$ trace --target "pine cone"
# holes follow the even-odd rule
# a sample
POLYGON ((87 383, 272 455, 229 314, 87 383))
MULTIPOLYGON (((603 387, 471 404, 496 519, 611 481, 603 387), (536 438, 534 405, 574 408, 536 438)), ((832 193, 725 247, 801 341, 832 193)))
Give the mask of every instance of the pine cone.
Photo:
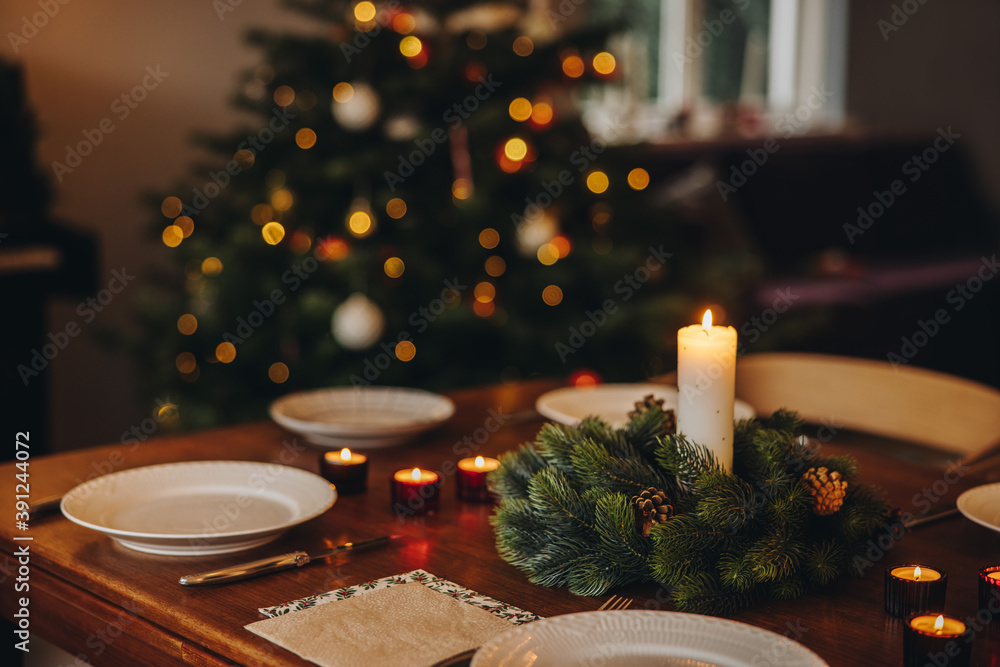
POLYGON ((813 505, 812 509, 815 514, 822 516, 832 515, 842 507, 848 485, 838 471, 830 471, 825 467, 815 468, 811 467, 802 475, 802 479, 813 498, 813 505))
POLYGON ((627 417, 631 419, 637 416, 647 409, 659 409, 665 413, 664 430, 666 434, 672 434, 676 433, 676 419, 674 409, 663 410, 664 399, 654 399, 654 394, 648 394, 640 401, 634 402, 634 409, 628 413, 627 417))
POLYGON ((630 499, 635 515, 636 526, 641 531, 643 536, 648 536, 653 525, 666 521, 673 516, 673 509, 665 492, 651 487, 630 499))

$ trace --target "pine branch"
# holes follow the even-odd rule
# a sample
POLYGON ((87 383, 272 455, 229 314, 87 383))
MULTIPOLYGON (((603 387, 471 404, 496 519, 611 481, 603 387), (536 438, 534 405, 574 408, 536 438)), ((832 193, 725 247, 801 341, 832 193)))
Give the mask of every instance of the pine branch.
POLYGON ((802 564, 804 573, 811 582, 818 585, 826 585, 834 581, 846 565, 846 555, 842 547, 832 540, 825 540, 811 544, 807 549, 802 564))
POLYGON ((668 435, 660 439, 655 451, 656 460, 667 474, 675 476, 679 490, 686 494, 692 493, 703 473, 710 471, 722 471, 721 465, 710 450, 698 444, 689 441, 682 435, 668 435))
POLYGON ((641 411, 629 421, 625 428, 625 433, 628 440, 643 457, 649 461, 655 461, 655 450, 658 444, 658 438, 668 435, 665 430, 667 419, 667 414, 659 408, 649 408, 641 411))
POLYGON ((556 530, 581 531, 591 531, 593 524, 593 508, 583 501, 578 492, 557 469, 548 468, 538 471, 529 484, 528 495, 532 506, 542 522, 556 530))
POLYGON ((618 455, 614 455, 604 446, 592 440, 586 440, 579 445, 572 458, 573 463, 582 484, 587 487, 598 487, 613 492, 634 495, 649 487, 662 488, 669 486, 664 476, 651 466, 626 442, 620 442, 616 448, 618 455))
POLYGON ((654 580, 672 584, 712 566, 711 554, 724 543, 726 537, 718 528, 705 524, 692 515, 683 514, 675 516, 667 522, 654 526, 649 534, 654 546, 649 559, 650 570, 654 580))
POLYGON ((802 544, 789 533, 781 533, 771 529, 751 546, 746 554, 752 563, 752 569, 754 580, 760 583, 772 582, 793 576, 799 568, 802 556, 802 544))
POLYGON ((675 584, 671 596, 672 601, 679 610, 692 613, 732 615, 744 609, 759 598, 758 588, 754 588, 746 592, 736 592, 724 590, 717 579, 703 572, 684 578, 675 584))
POLYGON ((706 524, 718 526, 721 530, 734 533, 745 530, 756 520, 758 511, 762 508, 759 495, 750 484, 734 475, 718 469, 712 469, 702 474, 696 485, 696 494, 700 498, 695 511, 700 520, 706 524))
POLYGON ((500 496, 507 498, 523 498, 527 496, 529 482, 535 473, 545 467, 545 462, 532 445, 523 445, 517 449, 502 454, 499 458, 500 466, 487 477, 489 488, 500 496))

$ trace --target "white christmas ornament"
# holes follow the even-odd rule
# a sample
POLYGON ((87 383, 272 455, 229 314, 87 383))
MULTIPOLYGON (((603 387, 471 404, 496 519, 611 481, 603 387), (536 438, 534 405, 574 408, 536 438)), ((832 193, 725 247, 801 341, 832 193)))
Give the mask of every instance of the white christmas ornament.
POLYGON ((381 105, 379 97, 375 91, 369 84, 362 82, 355 82, 351 84, 354 94, 347 100, 343 102, 333 101, 331 109, 332 114, 339 124, 346 129, 353 131, 367 130, 377 119, 381 110, 381 105))
POLYGON ((363 350, 371 347, 381 339, 385 325, 385 318, 380 308, 363 294, 359 293, 354 293, 334 310, 331 320, 331 329, 334 337, 343 347, 353 350, 363 350))

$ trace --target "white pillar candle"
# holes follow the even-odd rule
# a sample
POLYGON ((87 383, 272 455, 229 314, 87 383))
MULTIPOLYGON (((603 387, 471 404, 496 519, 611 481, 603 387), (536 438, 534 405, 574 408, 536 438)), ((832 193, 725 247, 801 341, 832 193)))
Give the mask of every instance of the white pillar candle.
POLYGON ((735 387, 735 370, 737 339, 736 331, 733 327, 711 326, 711 311, 706 311, 702 324, 685 327, 678 331, 678 384, 679 394, 677 416, 677 430, 690 440, 709 449, 727 470, 732 470, 735 387))

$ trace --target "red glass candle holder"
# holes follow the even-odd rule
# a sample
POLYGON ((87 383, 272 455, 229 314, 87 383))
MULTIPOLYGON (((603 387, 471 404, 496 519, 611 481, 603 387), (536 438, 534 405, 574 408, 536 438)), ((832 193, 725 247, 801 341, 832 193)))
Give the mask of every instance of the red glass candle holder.
POLYGON ((1000 565, 983 568, 978 574, 979 578, 979 609, 989 611, 989 617, 995 626, 1000 626, 1000 565))
POLYGON ((904 626, 904 636, 903 663, 904 667, 923 667, 928 664, 938 664, 950 667, 969 667, 972 650, 972 638, 966 625, 958 619, 940 614, 920 613, 909 616, 904 626))
POLYGON ((903 618, 915 613, 928 611, 937 612, 943 611, 947 586, 947 573, 940 569, 929 565, 902 564, 890 567, 885 569, 885 580, 884 599, 886 612, 896 617, 903 618))
POLYGON ((391 497, 393 508, 399 516, 432 513, 438 510, 440 502, 440 488, 442 481, 440 476, 433 471, 417 468, 396 471, 390 480, 391 488, 391 497))
POLYGON ((487 482, 488 474, 499 467, 499 460, 492 458, 479 456, 474 458, 468 458, 460 460, 457 465, 456 476, 456 489, 458 497, 463 500, 477 502, 495 502, 496 496, 488 489, 487 482))
POLYGON ((368 465, 368 458, 364 455, 352 452, 346 448, 338 452, 332 451, 324 453, 320 461, 320 472, 323 477, 335 485, 339 494, 344 495, 362 493, 367 489, 368 465))

